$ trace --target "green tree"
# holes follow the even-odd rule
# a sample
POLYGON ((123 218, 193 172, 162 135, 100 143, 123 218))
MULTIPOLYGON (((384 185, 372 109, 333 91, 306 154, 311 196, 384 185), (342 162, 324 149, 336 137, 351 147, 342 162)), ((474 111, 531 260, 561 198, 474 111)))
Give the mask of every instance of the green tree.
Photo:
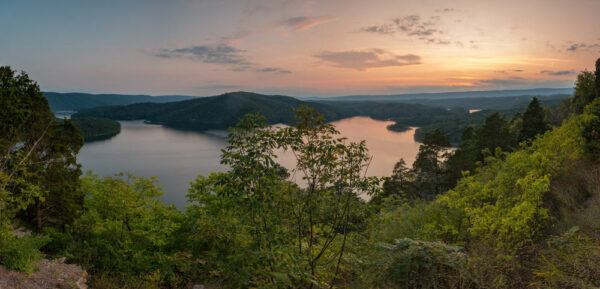
POLYGON ((577 80, 575 85, 575 89, 571 104, 572 104, 574 112, 578 114, 582 113, 586 105, 592 101, 596 96, 596 76, 591 72, 587 71, 583 71, 577 76, 577 80))
POLYGON ((544 111, 537 98, 535 96, 528 106, 522 118, 522 126, 519 135, 519 142, 532 140, 536 136, 543 133, 548 130, 548 125, 545 120, 545 115, 544 111))
POLYGON ((186 240, 190 240, 188 248, 194 257, 208 260, 203 267, 232 287, 252 287, 270 288, 293 287, 300 288, 329 287, 342 282, 336 277, 346 270, 346 259, 353 239, 349 236, 364 226, 364 203, 359 197, 360 192, 370 192, 376 180, 365 178, 363 174, 369 160, 364 143, 345 143, 345 139, 336 137, 338 133, 332 125, 325 123, 323 116, 306 107, 300 107, 297 111, 295 127, 283 128, 274 128, 265 124, 259 115, 247 115, 229 135, 229 146, 223 150, 222 162, 230 166, 230 171, 205 177, 199 176, 193 184, 188 197, 191 204, 186 215, 186 240), (276 162, 275 149, 286 149, 296 157, 297 165, 289 173, 276 162), (287 179, 301 176, 302 180, 298 186, 287 179))
POLYGON ((462 142, 455 151, 450 154, 444 165, 445 169, 443 176, 443 186, 446 188, 450 188, 454 187, 459 179, 463 176, 463 172, 473 172, 477 165, 477 160, 480 150, 476 145, 475 139, 476 135, 475 129, 473 127, 469 127, 462 133, 462 142))
POLYGON ((598 58, 595 65, 595 73, 596 91, 596 97, 600 97, 600 58, 598 58))
POLYGON ((392 174, 392 176, 385 178, 383 185, 381 194, 374 196, 371 200, 372 203, 381 203, 384 198, 394 195, 406 200, 412 200, 419 197, 416 193, 414 186, 414 174, 412 170, 406 166, 404 159, 400 159, 395 165, 392 174))
MULTIPOLYGON (((140 287, 141 281, 157 273, 164 283, 174 285, 178 282, 174 262, 175 235, 181 223, 181 214, 174 205, 166 206, 158 199, 163 193, 155 184, 155 178, 145 179, 122 174, 114 177, 99 178, 94 175, 88 174, 82 178, 81 190, 86 193, 84 212, 72 225, 67 225, 65 235, 51 230, 54 241, 50 246, 62 249, 70 261, 81 265, 95 276, 106 276, 116 280, 111 287, 123 288, 127 284, 135 284, 140 287)), ((92 278, 92 283, 97 282, 96 278, 92 278)))
POLYGON ((419 194, 422 198, 429 199, 442 191, 441 182, 441 176, 443 172, 442 164, 448 156, 451 145, 446 135, 445 135, 439 130, 437 129, 426 134, 421 145, 420 145, 416 160, 413 165, 413 169, 416 178, 415 180, 418 187, 419 194))
POLYGON ((478 150, 478 154, 477 161, 483 161, 485 156, 485 152, 489 152, 493 153, 498 147, 503 151, 513 151, 516 145, 516 137, 512 134, 511 134, 505 117, 496 112, 488 117, 482 127, 477 130, 475 142, 478 150))
MULTIPOLYGON (((0 104, 3 108, 0 117, 0 127, 3 137, 0 143, 0 168, 7 177, 0 187, 12 196, 27 200, 26 211, 20 212, 19 216, 34 224, 38 231, 45 225, 62 225, 73 220, 83 205, 83 196, 78 190, 80 171, 79 166, 76 162, 76 155, 83 144, 83 140, 75 126, 68 120, 57 122, 37 84, 24 73, 17 74, 9 67, 0 67, 0 104), (35 190, 30 189, 35 185, 35 190)), ((14 205, 14 214, 23 209, 14 205)))

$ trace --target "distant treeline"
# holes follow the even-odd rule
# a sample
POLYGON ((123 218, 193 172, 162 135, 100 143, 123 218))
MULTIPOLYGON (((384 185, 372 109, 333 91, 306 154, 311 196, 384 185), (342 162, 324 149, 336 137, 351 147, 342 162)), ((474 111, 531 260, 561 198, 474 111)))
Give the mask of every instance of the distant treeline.
POLYGON ((110 119, 102 118, 74 118, 70 121, 76 126, 86 142, 108 139, 118 134, 121 130, 121 126, 119 122, 110 119))
MULTIPOLYGON (((365 116, 380 120, 391 120, 395 122, 388 129, 401 132, 412 126, 422 127, 416 133, 416 140, 421 140, 427 131, 438 129, 450 137, 452 144, 460 143, 462 131, 470 126, 478 127, 483 124, 485 118, 497 110, 510 116, 523 111, 533 96, 486 97, 478 98, 406 100, 414 103, 371 101, 304 101, 290 97, 278 95, 266 95, 244 92, 235 92, 212 97, 199 98, 183 101, 160 104, 156 103, 144 103, 121 106, 100 107, 81 111, 74 117, 99 117, 117 120, 136 120, 141 119, 179 129, 200 131, 214 129, 226 129, 235 125, 245 114, 258 112, 265 116, 270 124, 282 123, 292 125, 294 124, 292 109, 300 105, 313 107, 329 121, 333 121, 354 116, 365 116), (488 110, 472 114, 468 113, 469 108, 475 108, 488 110)), ((568 96, 564 95, 540 96, 542 104, 554 106, 568 96)))
POLYGON ((355 116, 365 116, 380 120, 401 119, 406 121, 406 125, 413 125, 424 122, 432 116, 449 116, 456 113, 442 108, 430 107, 417 104, 374 102, 319 102, 303 101, 291 97, 276 95, 271 96, 245 92, 235 92, 212 97, 200 98, 184 101, 160 104, 152 103, 145 103, 122 106, 100 107, 82 111, 74 115, 74 117, 100 117, 118 120, 136 120, 141 119, 175 128, 201 131, 213 129, 226 129, 233 126, 248 113, 260 113, 265 116, 269 124, 295 124, 292 110, 300 105, 314 107, 316 111, 323 114, 328 121, 332 121, 355 116))

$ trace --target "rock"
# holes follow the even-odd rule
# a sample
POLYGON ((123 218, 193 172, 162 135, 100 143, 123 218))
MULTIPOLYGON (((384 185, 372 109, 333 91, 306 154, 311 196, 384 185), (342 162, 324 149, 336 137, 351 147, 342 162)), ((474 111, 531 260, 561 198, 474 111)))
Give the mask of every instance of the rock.
POLYGON ((25 289, 60 288, 70 288, 87 289, 87 272, 77 265, 71 264, 64 264, 65 260, 62 258, 57 261, 51 261, 44 258, 36 263, 39 268, 39 270, 29 275, 17 272, 6 270, 0 265, 0 289, 16 288, 25 289))
POLYGON ((200 284, 195 284, 193 287, 193 289, 205 289, 205 286, 200 284))

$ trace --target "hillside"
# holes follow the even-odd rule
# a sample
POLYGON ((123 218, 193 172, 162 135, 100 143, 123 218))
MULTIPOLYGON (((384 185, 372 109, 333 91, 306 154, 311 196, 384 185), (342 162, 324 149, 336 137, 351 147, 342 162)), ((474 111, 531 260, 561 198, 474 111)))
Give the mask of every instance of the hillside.
POLYGON ((159 96, 141 95, 106 94, 71 93, 44 92, 44 95, 48 100, 50 107, 53 111, 63 111, 67 110, 72 111, 76 111, 89 108, 102 106, 121 105, 150 102, 153 103, 161 103, 184 100, 193 98, 192 96, 172 95, 159 96))
POLYGON ((107 139, 112 137, 118 134, 121 130, 121 126, 119 122, 113 120, 102 118, 73 118, 71 120, 78 129, 84 138, 85 142, 89 142, 94 141, 107 139))
POLYGON ((373 102, 356 102, 334 103, 302 101, 291 97, 278 95, 264 95, 246 92, 235 92, 216 96, 162 104, 150 103, 135 104, 123 106, 102 107, 82 111, 74 115, 74 117, 99 117, 117 120, 130 120, 143 119, 155 123, 164 124, 176 128, 197 130, 224 129, 235 125, 245 114, 259 112, 266 117, 270 124, 282 123, 287 124, 293 124, 293 114, 292 110, 300 105, 314 107, 316 111, 323 114, 328 121, 332 121, 355 116, 367 116, 381 120, 401 118, 407 120, 404 124, 409 125, 416 123, 434 115, 442 116, 454 114, 454 112, 439 108, 433 108, 415 104, 373 102))

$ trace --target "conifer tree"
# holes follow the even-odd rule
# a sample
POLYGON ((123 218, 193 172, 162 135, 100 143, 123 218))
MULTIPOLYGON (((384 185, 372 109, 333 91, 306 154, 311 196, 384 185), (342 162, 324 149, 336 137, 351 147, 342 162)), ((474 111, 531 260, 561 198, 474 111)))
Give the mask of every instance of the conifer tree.
POLYGON ((536 135, 545 133, 544 132, 548 129, 548 125, 545 119, 544 111, 537 98, 535 96, 528 106, 523 116, 521 131, 519 133, 519 142, 525 141, 533 139, 536 135))

